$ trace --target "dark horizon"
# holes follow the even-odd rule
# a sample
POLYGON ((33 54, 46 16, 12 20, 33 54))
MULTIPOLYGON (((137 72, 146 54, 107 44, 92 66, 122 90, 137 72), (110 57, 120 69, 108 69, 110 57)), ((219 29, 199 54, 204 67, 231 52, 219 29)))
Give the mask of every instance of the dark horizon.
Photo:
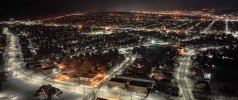
POLYGON ((237 8, 238 1, 236 0, 228 0, 230 1, 224 0, 129 0, 131 1, 125 0, 92 0, 73 0, 69 1, 63 0, 41 0, 37 1, 27 0, 5 0, 0 2, 1 9, 1 13, 0 20, 3 19, 7 19, 13 17, 18 19, 27 18, 36 18, 49 16, 62 15, 68 13, 78 12, 89 11, 97 11, 118 10, 124 11, 135 10, 145 10, 149 11, 154 10, 152 11, 167 10, 189 10, 210 9, 237 9, 238 7, 237 8))

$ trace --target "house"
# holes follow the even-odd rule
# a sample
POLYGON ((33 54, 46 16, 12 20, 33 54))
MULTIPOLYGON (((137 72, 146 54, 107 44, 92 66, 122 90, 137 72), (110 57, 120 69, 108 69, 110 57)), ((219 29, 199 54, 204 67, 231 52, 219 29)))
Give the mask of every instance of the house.
POLYGON ((202 71, 200 70, 196 70, 196 72, 194 78, 196 80, 204 80, 204 75, 202 71))
POLYGON ((34 94, 34 96, 38 96, 42 95, 42 93, 46 95, 60 95, 64 92, 59 89, 54 87, 49 84, 47 85, 42 85, 39 89, 38 88, 34 94))
POLYGON ((206 81, 196 81, 195 85, 194 86, 196 90, 201 91, 205 91, 209 92, 211 89, 208 82, 206 81))
POLYGON ((177 49, 179 56, 184 56, 185 54, 185 49, 183 48, 177 48, 177 49))

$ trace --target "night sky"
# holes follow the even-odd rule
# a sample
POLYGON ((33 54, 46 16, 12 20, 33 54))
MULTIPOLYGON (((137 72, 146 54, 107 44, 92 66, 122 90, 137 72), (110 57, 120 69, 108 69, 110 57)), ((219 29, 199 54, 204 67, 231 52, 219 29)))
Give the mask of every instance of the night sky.
POLYGON ((221 9, 229 9, 238 8, 238 0, 0 0, 0 12, 1 10, 0 18, 4 18, 13 17, 18 18, 25 17, 23 18, 41 16, 57 15, 61 15, 65 13, 69 13, 79 11, 97 11, 112 10, 112 9, 128 11, 129 10, 172 10, 183 9, 194 10, 206 8, 221 9))

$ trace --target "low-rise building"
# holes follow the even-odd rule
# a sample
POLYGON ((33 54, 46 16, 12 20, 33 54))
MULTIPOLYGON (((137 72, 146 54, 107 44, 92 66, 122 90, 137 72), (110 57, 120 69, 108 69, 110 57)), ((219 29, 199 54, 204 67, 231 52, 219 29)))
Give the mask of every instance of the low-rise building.
POLYGON ((84 75, 80 77, 79 76, 80 81, 86 82, 90 82, 90 80, 91 80, 95 77, 96 77, 97 74, 86 74, 88 75, 84 75))
POLYGON ((113 78, 108 82, 108 86, 113 87, 126 88, 126 86, 127 80, 118 78, 113 78))
POLYGON ((46 75, 52 74, 53 70, 55 67, 53 66, 49 66, 51 67, 42 68, 42 72, 45 76, 46 75))
POLYGON ((153 84, 154 83, 148 82, 134 81, 130 81, 128 85, 128 90, 132 91, 145 93, 149 91, 148 90, 152 88, 153 84))
POLYGON ((31 66, 31 70, 33 70, 33 72, 37 73, 42 71, 42 68, 40 64, 36 65, 35 64, 32 68, 31 66))

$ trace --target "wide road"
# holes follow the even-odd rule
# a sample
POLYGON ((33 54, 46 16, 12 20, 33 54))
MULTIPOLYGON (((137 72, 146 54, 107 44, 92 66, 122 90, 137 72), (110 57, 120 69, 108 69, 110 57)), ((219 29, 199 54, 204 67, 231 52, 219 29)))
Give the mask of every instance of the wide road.
POLYGON ((207 46, 209 47, 197 48, 186 48, 185 56, 184 56, 180 62, 179 77, 182 90, 182 93, 184 97, 183 98, 183 99, 188 100, 193 100, 195 99, 193 93, 192 93, 194 81, 190 79, 188 78, 190 77, 188 77, 190 73, 189 68, 191 65, 191 56, 195 55, 196 53, 195 51, 197 50, 204 51, 208 49, 218 49, 226 46, 207 46))
POLYGON ((180 64, 180 70, 179 74, 180 82, 182 90, 183 96, 184 94, 184 99, 187 100, 193 100, 192 98, 193 94, 192 93, 190 88, 189 90, 188 84, 192 84, 190 83, 188 83, 184 80, 186 79, 188 75, 187 75, 186 71, 190 69, 188 68, 190 64, 188 64, 192 61, 190 59, 192 55, 194 55, 195 50, 189 49, 187 49, 187 53, 186 51, 185 55, 182 60, 180 64))

